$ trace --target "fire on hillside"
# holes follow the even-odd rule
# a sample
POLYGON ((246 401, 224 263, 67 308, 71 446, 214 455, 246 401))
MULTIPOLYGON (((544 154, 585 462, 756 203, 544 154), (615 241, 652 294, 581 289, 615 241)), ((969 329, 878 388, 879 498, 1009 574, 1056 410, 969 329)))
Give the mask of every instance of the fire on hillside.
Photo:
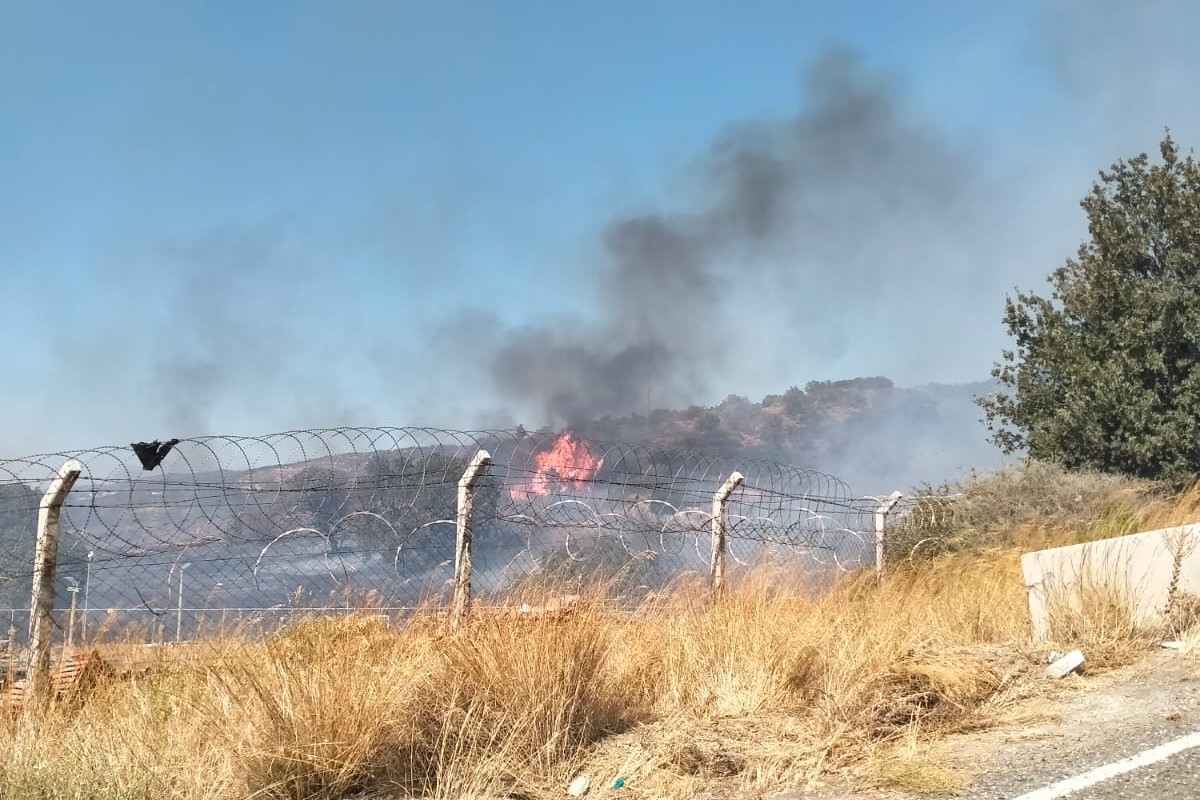
POLYGON ((515 500, 528 500, 540 496, 546 496, 571 488, 578 488, 591 481, 603 466, 605 459, 594 454, 586 442, 576 438, 568 431, 557 438, 552 448, 535 456, 536 469, 530 477, 509 490, 511 498, 515 500))

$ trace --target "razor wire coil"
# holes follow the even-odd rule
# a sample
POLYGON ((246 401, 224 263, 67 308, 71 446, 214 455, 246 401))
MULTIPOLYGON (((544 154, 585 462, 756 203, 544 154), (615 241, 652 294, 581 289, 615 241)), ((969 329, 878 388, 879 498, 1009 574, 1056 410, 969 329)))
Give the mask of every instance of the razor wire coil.
POLYGON ((33 527, 42 491, 67 459, 78 460, 83 470, 61 511, 59 576, 85 595, 83 615, 144 609, 157 617, 190 607, 192 617, 237 609, 289 606, 327 607, 331 597, 389 608, 411 608, 444 596, 453 571, 457 493, 464 468, 478 451, 488 450, 492 460, 474 486, 474 559, 481 603, 539 575, 626 572, 635 592, 655 588, 686 572, 706 573, 709 564, 713 494, 735 469, 745 478, 726 506, 727 555, 735 565, 746 566, 774 557, 800 558, 818 569, 855 570, 873 560, 872 498, 855 498, 844 483, 825 473, 762 460, 738 459, 633 444, 586 441, 562 433, 379 427, 293 431, 257 437, 209 436, 180 440, 153 471, 145 471, 131 447, 113 446, 0 460, 0 591, 0 604, 19 610, 27 597, 33 527), (203 597, 203 613, 186 600, 203 597))

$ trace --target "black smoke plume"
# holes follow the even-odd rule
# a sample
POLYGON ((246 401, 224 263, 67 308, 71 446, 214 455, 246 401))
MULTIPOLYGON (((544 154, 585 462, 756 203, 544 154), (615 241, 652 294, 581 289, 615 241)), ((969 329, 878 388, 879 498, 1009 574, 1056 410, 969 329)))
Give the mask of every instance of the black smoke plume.
POLYGON ((509 331, 496 348, 490 367, 497 389, 510 405, 562 425, 709 400, 713 385, 776 388, 838 358, 843 349, 865 346, 882 332, 870 325, 857 342, 860 327, 881 304, 913 303, 913 314, 926 314, 910 284, 916 278, 934 281, 960 266, 946 253, 972 232, 963 212, 972 174, 954 148, 911 119, 887 78, 869 74, 855 54, 835 51, 814 64, 805 77, 803 107, 790 118, 745 123, 729 128, 688 168, 679 208, 614 219, 604 230, 602 268, 584 284, 598 318, 588 324, 539 323, 509 331), (772 376, 767 372, 790 359, 793 368, 772 376))

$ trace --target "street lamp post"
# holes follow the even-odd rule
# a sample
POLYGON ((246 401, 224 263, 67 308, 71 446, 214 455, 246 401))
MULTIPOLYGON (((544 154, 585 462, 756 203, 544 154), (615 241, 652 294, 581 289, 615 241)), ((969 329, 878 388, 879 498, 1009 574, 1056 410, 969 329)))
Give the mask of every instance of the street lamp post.
POLYGON ((84 585, 83 589, 84 593, 82 620, 81 640, 85 645, 87 640, 87 630, 89 610, 90 571, 95 552, 90 550, 87 555, 87 562, 84 585))
POLYGON ((183 597, 184 599, 183 587, 184 571, 191 565, 190 562, 181 565, 180 570, 178 586, 177 611, 177 620, 175 642, 179 643, 181 639, 183 608, 183 597))
POLYGON ((208 614, 211 609, 211 605, 214 595, 224 587, 223 582, 218 581, 213 586, 206 596, 204 601, 202 622, 207 622, 208 614))
POLYGON ((67 579, 71 584, 67 590, 71 595, 71 600, 66 637, 66 648, 73 648, 75 624, 75 618, 77 603, 77 597, 80 588, 76 579, 72 578, 67 579))

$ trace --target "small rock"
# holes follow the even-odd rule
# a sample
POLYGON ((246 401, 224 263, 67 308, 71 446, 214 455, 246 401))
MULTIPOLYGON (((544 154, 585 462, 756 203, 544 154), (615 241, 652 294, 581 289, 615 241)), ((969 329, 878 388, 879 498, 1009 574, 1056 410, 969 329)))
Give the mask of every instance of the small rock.
POLYGON ((1058 659, 1047 668, 1046 675, 1052 678, 1062 678, 1079 668, 1084 663, 1085 659, 1083 653, 1078 650, 1073 650, 1058 659))
POLYGON ((587 792, 590 785, 590 778, 586 775, 579 775, 570 783, 567 789, 568 796, 579 797, 583 795, 587 792))

